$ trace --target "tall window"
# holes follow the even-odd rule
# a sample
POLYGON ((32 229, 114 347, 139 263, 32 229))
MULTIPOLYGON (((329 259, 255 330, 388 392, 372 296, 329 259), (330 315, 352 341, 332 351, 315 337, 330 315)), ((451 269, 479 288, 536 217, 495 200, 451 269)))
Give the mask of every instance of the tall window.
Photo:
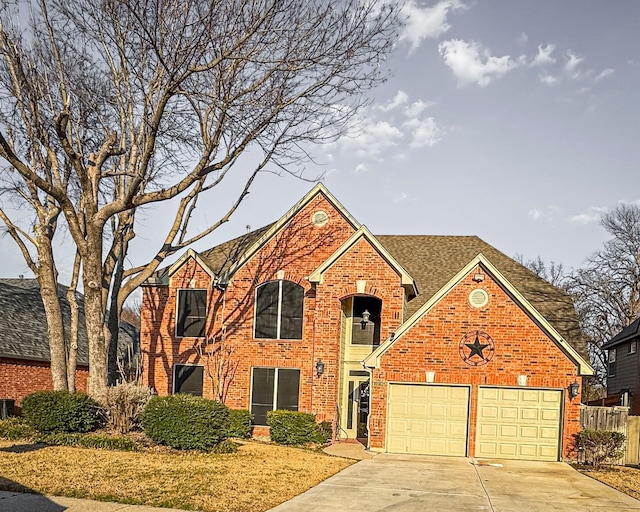
POLYGON ((253 368, 251 395, 251 412, 254 416, 253 423, 257 425, 266 425, 267 412, 272 410, 281 409, 297 411, 298 405, 300 370, 287 368, 253 368))
POLYGON ((176 337, 203 337, 205 334, 207 290, 182 289, 177 291, 177 310, 176 337))
POLYGON ((381 315, 382 301, 374 297, 360 296, 355 296, 353 299, 352 332, 351 343, 355 345, 380 345, 380 335, 381 315))
POLYGON ((302 328, 304 293, 304 287, 290 281, 278 280, 269 282, 259 286, 256 291, 255 312, 255 328, 254 337, 265 339, 302 339, 302 328))
POLYGON ((176 364, 174 367, 174 393, 182 393, 191 394, 197 396, 202 396, 203 392, 203 366, 193 365, 186 365, 176 364))
POLYGON ((612 377, 616 375, 616 348, 615 348, 608 350, 608 377, 612 377))

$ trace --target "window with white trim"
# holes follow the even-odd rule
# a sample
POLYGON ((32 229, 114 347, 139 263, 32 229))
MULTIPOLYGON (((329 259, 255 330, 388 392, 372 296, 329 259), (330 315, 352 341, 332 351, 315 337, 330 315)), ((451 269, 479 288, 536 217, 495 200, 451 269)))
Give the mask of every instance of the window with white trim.
POLYGON ((205 328, 207 312, 207 290, 201 289, 178 289, 177 294, 176 323, 176 337, 203 337, 205 334, 205 328))
POLYGON ((256 288, 254 335, 255 339, 302 339, 304 291, 302 286, 290 281, 280 280, 265 283, 256 288))
POLYGON ((299 392, 300 370, 291 368, 271 368, 253 367, 252 372, 251 399, 250 411, 253 415, 253 424, 258 425, 267 425, 266 419, 268 411, 275 410, 288 410, 297 411, 299 403, 299 392))
POLYGON ((608 377, 612 377, 616 375, 616 348, 613 348, 608 350, 608 377))
POLYGON ((635 340, 629 343, 627 352, 629 355, 634 354, 636 353, 637 349, 637 341, 635 340))

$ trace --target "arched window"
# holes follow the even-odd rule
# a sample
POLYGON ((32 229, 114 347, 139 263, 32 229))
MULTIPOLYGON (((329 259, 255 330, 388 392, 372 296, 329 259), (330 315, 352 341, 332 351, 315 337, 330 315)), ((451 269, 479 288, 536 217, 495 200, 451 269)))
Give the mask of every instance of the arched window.
POLYGON ((254 337, 264 339, 302 339, 302 328, 304 293, 303 287, 291 281, 280 280, 268 282, 259 286, 256 291, 255 310, 255 324, 254 337))

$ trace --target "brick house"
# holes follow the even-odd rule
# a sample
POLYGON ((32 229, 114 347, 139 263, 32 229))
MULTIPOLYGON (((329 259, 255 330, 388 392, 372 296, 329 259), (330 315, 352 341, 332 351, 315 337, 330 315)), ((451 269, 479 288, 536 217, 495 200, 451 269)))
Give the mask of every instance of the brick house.
POLYGON ((336 439, 357 439, 373 451, 550 460, 569 456, 571 435, 579 430, 579 387, 582 375, 592 375, 570 297, 475 236, 373 236, 320 183, 277 222, 203 252, 188 251, 180 260, 148 281, 143 289, 141 340, 146 382, 160 393, 189 392, 223 400, 231 407, 249 409, 254 414, 254 435, 267 435, 266 412, 278 408, 307 411, 333 423, 336 439))
MULTIPOLYGON (((37 279, 0 279, 0 400, 7 399, 14 401, 16 414, 20 412, 20 405, 23 398, 32 392, 53 389, 50 365, 50 356, 45 312, 37 279)), ((88 344, 84 325, 83 298, 78 293, 79 307, 79 322, 76 388, 80 391, 86 391, 88 372, 88 344)), ((120 354, 123 358, 132 346, 134 353, 138 349, 139 331, 132 325, 122 321, 120 331, 120 354)), ((70 306, 66 299, 67 287, 59 284, 59 293, 66 331, 69 332, 70 318, 70 306)))
POLYGON ((640 415, 640 366, 638 352, 638 344, 640 340, 640 318, 638 318, 602 346, 607 355, 607 396, 609 400, 605 400, 608 405, 620 405, 630 407, 629 414, 634 415, 640 415))

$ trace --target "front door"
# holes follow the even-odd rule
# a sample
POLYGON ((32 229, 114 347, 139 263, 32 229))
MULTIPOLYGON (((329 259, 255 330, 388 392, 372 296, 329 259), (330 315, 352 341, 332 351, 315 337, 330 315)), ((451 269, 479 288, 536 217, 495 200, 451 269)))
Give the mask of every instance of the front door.
POLYGON ((349 377, 347 388, 346 406, 344 427, 349 439, 358 439, 365 445, 368 437, 367 424, 369 409, 369 379, 362 377, 349 377))

